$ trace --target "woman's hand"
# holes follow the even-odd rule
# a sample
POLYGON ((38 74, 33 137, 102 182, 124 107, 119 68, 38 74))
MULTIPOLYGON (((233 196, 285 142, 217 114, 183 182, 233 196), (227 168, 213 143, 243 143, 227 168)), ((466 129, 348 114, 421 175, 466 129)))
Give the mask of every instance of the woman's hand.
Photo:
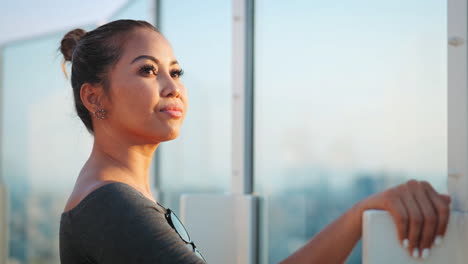
POLYGON ((281 262, 281 264, 331 263, 343 263, 361 237, 362 231, 362 214, 365 209, 380 209, 389 211, 395 221, 400 241, 412 256, 425 258, 429 257, 429 250, 434 243, 439 244, 446 231, 449 215, 450 197, 436 192, 428 182, 411 180, 406 183, 371 196, 359 202, 313 237, 309 242, 281 262))
POLYGON ((447 228, 450 210, 450 196, 437 193, 429 183, 425 181, 411 180, 405 183, 377 194, 371 196, 361 202, 365 209, 380 209, 388 211, 392 216, 396 225, 400 242, 409 252, 415 258, 420 257, 427 258, 433 244, 438 245, 440 244, 447 228))

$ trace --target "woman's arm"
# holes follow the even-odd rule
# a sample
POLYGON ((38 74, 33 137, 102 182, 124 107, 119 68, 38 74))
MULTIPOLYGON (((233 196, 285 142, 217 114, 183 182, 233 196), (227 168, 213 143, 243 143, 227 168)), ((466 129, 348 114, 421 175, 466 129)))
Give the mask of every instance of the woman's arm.
POLYGON ((293 254, 281 262, 280 264, 343 263, 361 237, 362 231, 362 216, 364 211, 370 209, 381 209, 390 212, 394 220, 402 246, 406 247, 411 255, 418 257, 422 256, 422 251, 426 257, 433 242, 439 243, 445 232, 448 221, 449 213, 450 197, 436 192, 429 183, 412 180, 406 183, 371 196, 359 202, 337 219, 316 235, 305 245, 293 254))

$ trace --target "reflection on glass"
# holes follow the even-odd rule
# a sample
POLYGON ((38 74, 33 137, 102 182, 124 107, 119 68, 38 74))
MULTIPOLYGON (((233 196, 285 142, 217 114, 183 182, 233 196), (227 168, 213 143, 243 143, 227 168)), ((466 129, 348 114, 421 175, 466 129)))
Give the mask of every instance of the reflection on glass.
MULTIPOLYGON (((75 112, 70 82, 64 76, 61 70, 61 55, 57 50, 61 39, 66 32, 62 32, 30 40, 17 42, 6 45, 2 51, 2 112, 1 137, 2 147, 1 174, 9 193, 9 263, 59 264, 59 226, 60 216, 82 166, 88 157, 92 147, 92 138, 75 112)), ((141 4, 149 2, 140 0, 131 2, 114 17, 123 18, 148 19, 149 6, 141 4)))
POLYGON ((188 92, 189 100, 189 107, 179 137, 172 141, 162 143, 158 149, 161 156, 160 162, 161 188, 165 205, 178 212, 179 194, 185 192, 212 192, 227 191, 229 182, 231 164, 230 159, 231 126, 230 81, 230 47, 231 43, 230 2, 213 0, 205 1, 183 1, 162 1, 160 16, 160 29, 172 45, 176 57, 185 73, 182 79, 188 92))
MULTIPOLYGON (((257 0, 256 4, 255 53, 255 158, 255 191, 264 198, 262 213, 262 263, 277 263, 299 248, 316 233, 357 201, 370 194, 411 178, 430 180, 440 192, 445 190, 447 148, 446 143, 446 3, 442 1, 347 1, 341 0, 276 2, 257 0)), ((359 245, 347 263, 361 263, 359 245)))
POLYGON ((2 176, 8 189, 10 202, 9 222, 9 262, 14 263, 59 263, 58 248, 58 231, 60 215, 80 169, 87 157, 91 144, 91 138, 75 113, 71 87, 61 71, 61 58, 56 50, 65 32, 32 40, 12 43, 6 46, 3 51, 3 84, 2 117, 2 176))

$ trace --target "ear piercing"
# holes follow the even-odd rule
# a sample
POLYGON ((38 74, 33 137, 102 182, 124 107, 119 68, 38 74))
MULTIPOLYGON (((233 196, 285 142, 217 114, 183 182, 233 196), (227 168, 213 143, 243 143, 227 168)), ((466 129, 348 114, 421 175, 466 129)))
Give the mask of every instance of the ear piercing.
POLYGON ((94 114, 95 117, 102 120, 105 119, 107 112, 105 109, 99 109, 95 111, 94 114))

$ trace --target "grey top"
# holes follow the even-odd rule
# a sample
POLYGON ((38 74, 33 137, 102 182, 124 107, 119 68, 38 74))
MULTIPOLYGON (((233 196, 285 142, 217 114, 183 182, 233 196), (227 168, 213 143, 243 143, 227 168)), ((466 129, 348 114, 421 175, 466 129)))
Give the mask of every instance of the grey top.
POLYGON ((87 195, 77 206, 61 215, 60 228, 60 254, 61 264, 83 264, 87 263, 102 264, 172 264, 178 263, 203 264, 206 263, 192 251, 169 224, 164 215, 165 209, 157 204, 129 185, 118 182, 114 182, 102 186, 87 195))

